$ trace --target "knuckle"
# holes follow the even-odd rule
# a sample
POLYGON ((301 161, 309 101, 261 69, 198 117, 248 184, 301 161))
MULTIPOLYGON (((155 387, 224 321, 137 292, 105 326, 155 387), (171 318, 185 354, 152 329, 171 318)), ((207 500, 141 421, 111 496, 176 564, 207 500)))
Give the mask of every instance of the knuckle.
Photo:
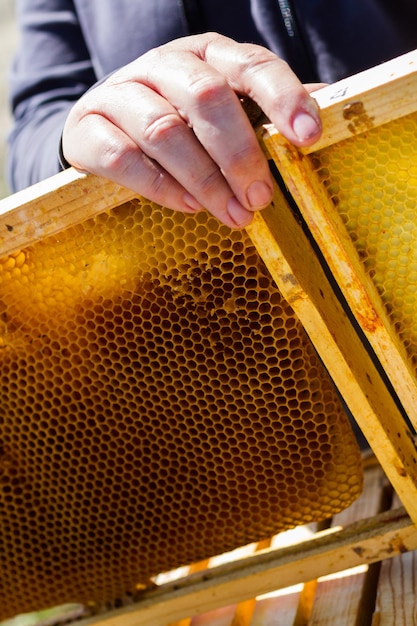
POLYGON ((134 180, 140 183, 140 193, 151 199, 159 199, 164 192, 167 182, 165 173, 159 164, 148 158, 137 146, 118 141, 109 141, 103 148, 102 153, 101 170, 105 173, 105 177, 115 180, 134 180))
POLYGON ((229 153, 225 152, 222 157, 222 169, 227 177, 229 175, 234 175, 242 172, 242 169, 252 171, 258 167, 261 162, 258 145, 251 142, 229 153))
POLYGON ((233 93, 226 80, 222 75, 214 75, 210 73, 209 75, 203 75, 196 78, 189 84, 189 98, 192 103, 192 107, 201 111, 208 111, 219 106, 227 102, 231 99, 233 93))
POLYGON ((183 131, 185 127, 184 123, 178 115, 174 113, 166 113, 168 114, 161 115, 147 122, 144 127, 143 134, 143 139, 146 145, 159 147, 171 142, 177 138, 183 131))
POLYGON ((112 138, 107 141, 102 147, 101 154, 101 158, 102 168, 111 175, 119 173, 126 173, 133 165, 136 160, 136 151, 134 146, 119 140, 112 138))
POLYGON ((250 45, 247 50, 245 55, 240 55, 240 69, 243 74, 251 75, 264 70, 265 66, 278 63, 280 64, 282 68, 289 66, 286 62, 278 57, 272 52, 262 46, 250 45))
POLYGON ((219 169, 215 168, 214 169, 206 170, 199 176, 195 179, 193 187, 198 188, 198 195, 203 198, 211 198, 213 194, 217 194, 221 185, 223 178, 219 169))

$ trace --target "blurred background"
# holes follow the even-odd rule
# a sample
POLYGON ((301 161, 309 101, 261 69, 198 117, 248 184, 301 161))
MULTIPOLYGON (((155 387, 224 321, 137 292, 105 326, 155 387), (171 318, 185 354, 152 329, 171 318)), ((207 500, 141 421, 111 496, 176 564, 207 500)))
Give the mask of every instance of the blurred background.
POLYGON ((15 0, 0 0, 0 39, 1 43, 0 62, 0 198, 9 194, 4 175, 7 137, 11 124, 11 119, 9 110, 7 84, 7 73, 17 41, 17 35, 14 16, 14 10, 15 0))

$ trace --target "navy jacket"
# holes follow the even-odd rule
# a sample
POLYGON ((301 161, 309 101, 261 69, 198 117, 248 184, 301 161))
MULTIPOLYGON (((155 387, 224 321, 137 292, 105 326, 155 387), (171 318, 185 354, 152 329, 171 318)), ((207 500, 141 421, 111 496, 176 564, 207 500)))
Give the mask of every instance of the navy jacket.
POLYGON ((249 41, 265 45, 287 60, 302 80, 331 82, 396 56, 417 47, 417 3, 412 0, 109 0, 17 0, 17 16, 21 34, 21 40, 10 76, 10 91, 15 124, 10 135, 8 177, 12 191, 22 188, 59 171, 58 146, 65 118, 72 103, 99 80, 151 48, 177 37, 204 31, 216 31, 240 41, 249 41))

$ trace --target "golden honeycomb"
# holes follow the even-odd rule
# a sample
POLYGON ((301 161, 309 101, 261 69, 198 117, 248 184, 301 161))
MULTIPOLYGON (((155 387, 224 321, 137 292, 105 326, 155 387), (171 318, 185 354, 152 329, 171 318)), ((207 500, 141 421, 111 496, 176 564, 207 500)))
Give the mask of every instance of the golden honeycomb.
POLYGON ((230 230, 204 212, 194 216, 171 212, 140 199, 120 206, 3 259, 0 264, 0 527, 1 531, 0 618, 72 601, 105 609, 156 574, 261 539, 298 524, 325 518, 352 503, 362 488, 361 454, 337 395, 301 325, 281 295, 245 232, 230 230))
POLYGON ((415 113, 372 129, 317 152, 311 157, 314 167, 338 210, 368 274, 375 284, 386 311, 417 373, 417 221, 416 217, 417 201, 417 117, 415 113))

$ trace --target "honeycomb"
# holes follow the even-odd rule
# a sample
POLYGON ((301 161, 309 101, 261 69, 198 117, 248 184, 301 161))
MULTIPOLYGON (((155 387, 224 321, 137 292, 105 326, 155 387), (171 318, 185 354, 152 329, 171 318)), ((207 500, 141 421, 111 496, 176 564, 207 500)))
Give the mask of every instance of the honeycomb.
POLYGON ((339 212, 367 273, 376 286, 387 314, 397 334, 404 346, 417 375, 417 222, 416 218, 417 198, 417 115, 412 114, 343 141, 315 153, 311 158, 314 168, 339 212))
POLYGON ((129 594, 155 574, 261 539, 298 524, 326 518, 350 504, 361 492, 362 474, 359 449, 335 391, 301 325, 281 295, 245 232, 230 230, 205 212, 192 216, 172 212, 140 199, 120 206, 3 259, 0 264, 0 553, 0 618, 68 602, 78 602, 101 610, 129 594))

